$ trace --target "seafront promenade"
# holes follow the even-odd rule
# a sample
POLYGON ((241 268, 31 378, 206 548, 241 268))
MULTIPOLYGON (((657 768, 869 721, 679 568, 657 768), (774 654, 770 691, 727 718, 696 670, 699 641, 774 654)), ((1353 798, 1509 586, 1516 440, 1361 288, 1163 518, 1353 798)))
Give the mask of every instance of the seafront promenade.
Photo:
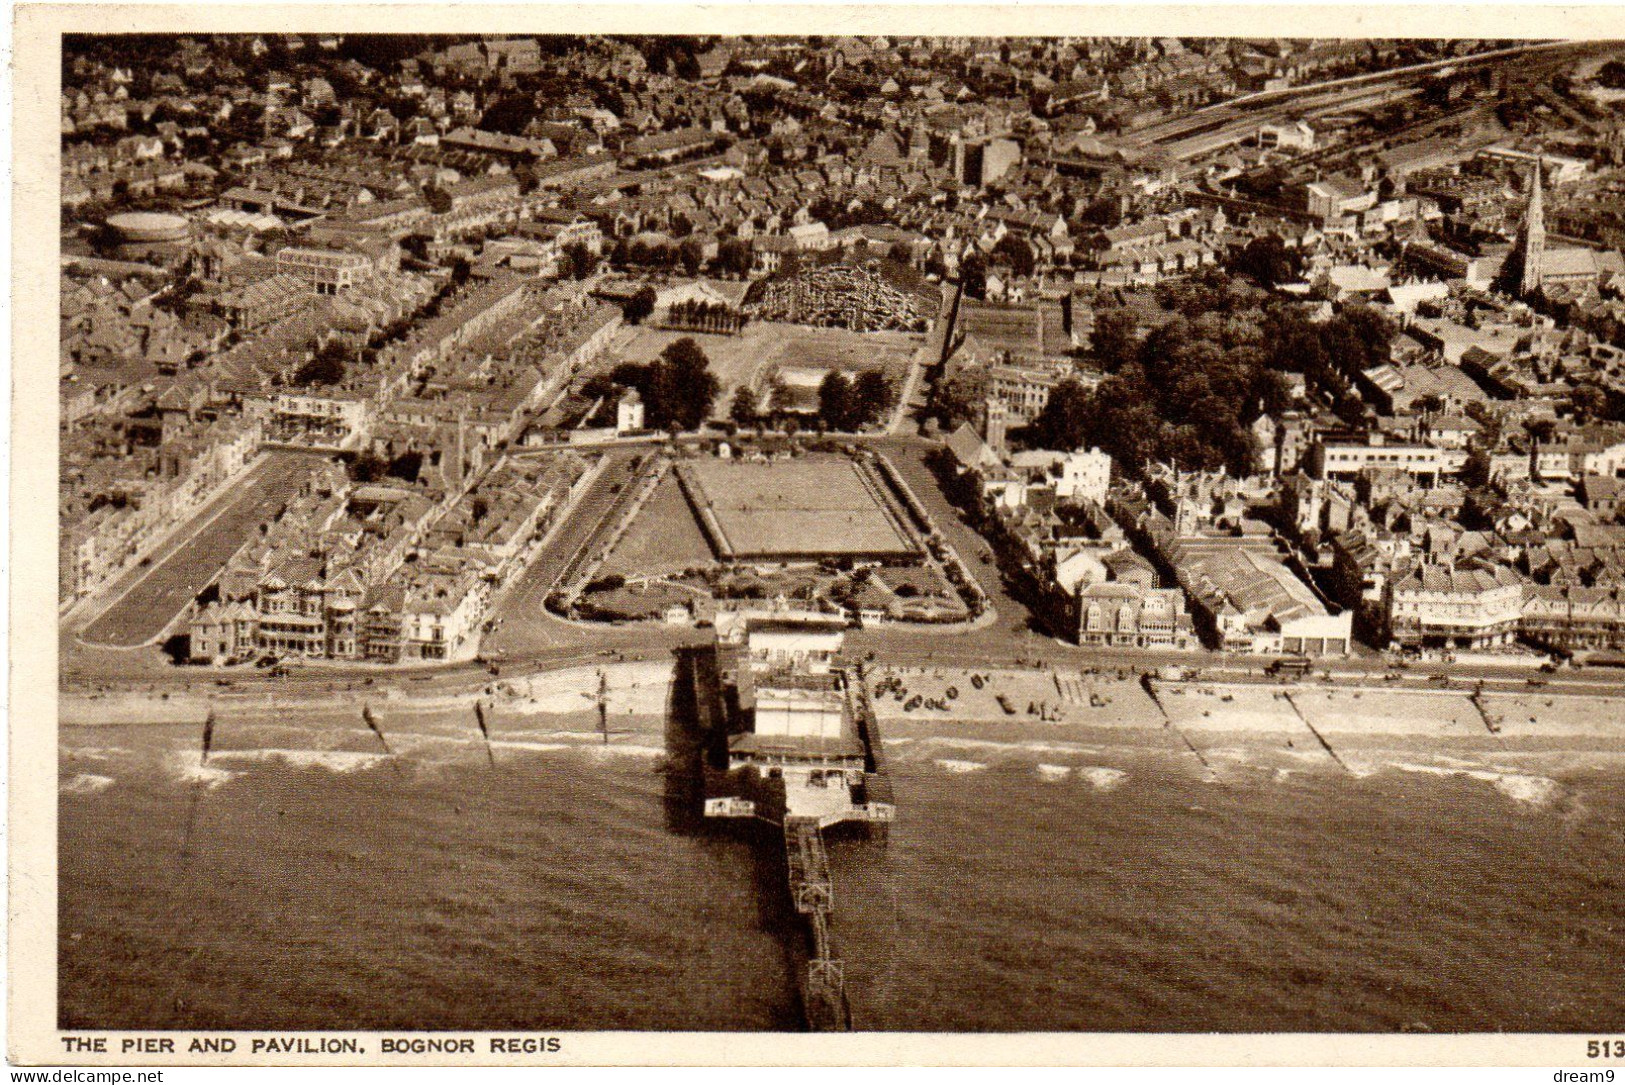
MULTIPOLYGON (((1392 683, 1379 677, 1294 681, 1167 680, 1142 673, 1090 672, 1073 667, 969 668, 930 666, 888 667, 881 662, 868 668, 870 688, 894 678, 893 688, 875 697, 875 708, 888 740, 944 739, 995 742, 1054 742, 1150 751, 1164 748, 1214 770, 1232 749, 1279 755, 1298 767, 1345 770, 1360 751, 1403 750, 1504 755, 1549 751, 1596 755, 1599 768, 1625 756, 1625 693, 1561 676, 1532 687, 1522 678, 1494 683, 1458 680, 1445 687, 1425 680, 1392 683)), ((524 674, 483 675, 478 685, 395 676, 370 685, 337 680, 325 683, 68 690, 59 697, 61 726, 202 725, 211 713, 224 720, 275 715, 315 731, 373 705, 380 718, 471 714, 477 702, 500 714, 547 718, 562 730, 596 730, 604 723, 622 733, 659 734, 666 716, 672 664, 664 658, 625 662, 600 658, 524 674)))

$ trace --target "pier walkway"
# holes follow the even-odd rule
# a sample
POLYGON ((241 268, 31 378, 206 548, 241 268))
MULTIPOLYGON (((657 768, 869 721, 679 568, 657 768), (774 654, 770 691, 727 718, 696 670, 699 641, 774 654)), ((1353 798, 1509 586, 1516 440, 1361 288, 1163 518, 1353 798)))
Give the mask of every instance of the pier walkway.
POLYGON ((811 936, 811 949, 802 991, 804 1007, 809 1027, 814 1031, 849 1031, 853 1026, 846 992, 843 961, 836 956, 830 931, 830 919, 833 906, 833 889, 827 856, 817 819, 796 817, 785 819, 784 834, 791 896, 797 912, 808 917, 811 936))

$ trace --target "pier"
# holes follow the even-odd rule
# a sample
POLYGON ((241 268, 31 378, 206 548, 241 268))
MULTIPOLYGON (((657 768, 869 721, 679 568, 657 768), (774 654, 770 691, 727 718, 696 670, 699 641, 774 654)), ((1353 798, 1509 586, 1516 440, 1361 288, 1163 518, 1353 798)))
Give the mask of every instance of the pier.
POLYGON ((844 1031, 854 1028, 843 967, 834 939, 834 884, 823 833, 837 824, 858 823, 875 839, 885 840, 895 809, 874 714, 861 668, 835 665, 843 637, 842 623, 823 615, 775 616, 742 616, 739 626, 719 622, 715 672, 695 668, 695 699, 703 705, 698 718, 722 729, 712 733, 727 769, 718 794, 705 797, 706 818, 745 819, 777 826, 783 839, 788 897, 797 915, 805 919, 808 960, 799 984, 806 1024, 813 1031, 844 1031))
POLYGON ((846 992, 843 961, 835 955, 830 930, 831 914, 833 910, 833 888, 821 830, 815 820, 807 818, 788 818, 784 826, 784 838, 789 874, 789 889, 797 912, 807 916, 811 931, 812 946, 802 990, 803 1005, 809 1027, 814 1031, 849 1031, 853 1025, 846 992))

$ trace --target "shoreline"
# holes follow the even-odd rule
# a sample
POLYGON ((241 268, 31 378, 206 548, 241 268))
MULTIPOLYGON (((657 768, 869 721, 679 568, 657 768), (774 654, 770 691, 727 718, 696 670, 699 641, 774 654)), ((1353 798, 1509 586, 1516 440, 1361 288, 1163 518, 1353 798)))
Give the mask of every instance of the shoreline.
MULTIPOLYGON (((876 667, 867 680, 882 739, 1059 743, 1130 750, 1166 750, 1208 763, 1237 748, 1307 763, 1323 760, 1336 769, 1345 758, 1380 750, 1497 755, 1552 753, 1625 754, 1625 697, 1600 694, 1329 686, 1313 683, 1270 685, 1205 681, 1138 681, 1063 669, 970 671, 954 668, 876 667)), ((279 724, 306 731, 364 729, 363 708, 370 710, 384 733, 436 723, 474 728, 476 703, 484 707, 494 730, 519 722, 546 721, 560 730, 599 731, 599 699, 610 731, 660 734, 666 716, 672 665, 663 661, 584 665, 492 681, 476 691, 412 690, 396 686, 366 691, 323 691, 287 698, 264 691, 242 693, 154 692, 63 693, 57 722, 62 730, 203 726, 212 712, 218 724, 279 724)))

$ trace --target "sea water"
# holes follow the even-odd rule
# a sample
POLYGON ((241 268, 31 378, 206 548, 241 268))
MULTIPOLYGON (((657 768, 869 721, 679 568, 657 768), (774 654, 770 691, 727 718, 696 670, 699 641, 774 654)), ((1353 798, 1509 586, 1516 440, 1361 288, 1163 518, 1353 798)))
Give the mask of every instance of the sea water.
MULTIPOLYGON (((885 845, 832 833, 836 936, 859 1028, 942 1030, 1625 1030, 1625 777, 1576 762, 1550 774, 1382 766, 1363 773, 1230 767, 1216 778, 1159 752, 906 743, 891 750, 899 817, 885 845)), ((439 734, 392 735, 389 757, 364 733, 297 746, 286 720, 271 734, 242 733, 204 762, 195 727, 64 728, 60 809, 60 1024, 65 1028, 782 1029, 800 1026, 791 940, 801 929, 787 910, 773 836, 705 831, 652 735, 615 735, 611 748, 572 732, 510 735, 488 753, 465 720, 439 734)))

